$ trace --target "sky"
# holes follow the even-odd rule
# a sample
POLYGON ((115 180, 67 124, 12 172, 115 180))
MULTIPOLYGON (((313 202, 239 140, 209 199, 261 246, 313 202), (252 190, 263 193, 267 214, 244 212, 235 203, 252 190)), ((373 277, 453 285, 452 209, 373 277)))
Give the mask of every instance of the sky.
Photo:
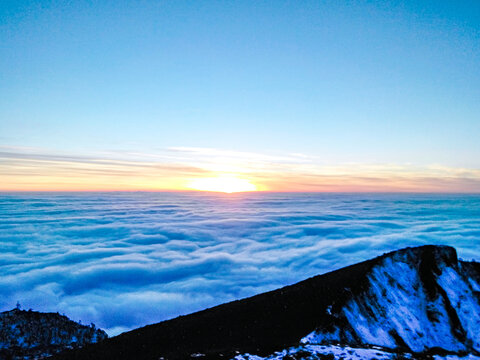
POLYGON ((0 190, 198 190, 198 181, 248 183, 245 189, 276 191, 389 191, 480 192, 480 3, 476 1, 199 1, 5 1, 0 3, 0 190))

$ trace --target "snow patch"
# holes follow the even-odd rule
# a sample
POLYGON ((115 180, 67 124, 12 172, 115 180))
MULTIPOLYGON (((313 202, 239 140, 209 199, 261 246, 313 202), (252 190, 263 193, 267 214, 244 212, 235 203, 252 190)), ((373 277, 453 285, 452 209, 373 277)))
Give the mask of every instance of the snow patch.
MULTIPOLYGON (((236 355, 233 360, 284 360, 285 358, 296 359, 309 359, 342 360, 370 360, 375 359, 380 360, 415 359, 415 355, 408 353, 400 353, 388 351, 384 349, 372 347, 370 348, 362 348, 346 346, 332 345, 301 345, 303 346, 293 347, 280 351, 274 353, 265 357, 249 354, 236 355)), ((464 356, 452 355, 442 356, 437 355, 433 356, 433 360, 480 360, 480 356, 470 355, 464 356)))
POLYGON ((374 266, 368 276, 368 288, 363 292, 355 295, 335 314, 337 319, 341 319, 333 329, 328 331, 318 329, 301 339, 301 344, 318 344, 347 343, 353 345, 369 344, 392 349, 408 349, 414 352, 423 352, 433 348, 438 348, 457 353, 475 350, 480 351, 480 339, 477 335, 480 328, 480 305, 474 292, 480 288, 476 282, 462 272, 461 263, 457 263, 455 255, 445 249, 443 254, 439 249, 434 255, 437 269, 428 269, 433 272, 427 275, 433 278, 434 284, 429 284, 435 291, 432 295, 428 293, 432 289, 427 289, 420 276, 420 258, 406 251, 383 259, 380 263, 374 266))

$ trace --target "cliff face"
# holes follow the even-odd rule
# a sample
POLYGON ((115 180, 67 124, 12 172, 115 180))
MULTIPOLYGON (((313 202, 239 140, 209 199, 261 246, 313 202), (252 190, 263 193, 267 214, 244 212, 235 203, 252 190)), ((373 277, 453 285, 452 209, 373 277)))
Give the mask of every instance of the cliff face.
POLYGON ((29 358, 38 359, 46 357, 64 349, 79 347, 106 339, 107 335, 104 331, 97 329, 92 326, 84 326, 70 320, 66 317, 55 313, 44 313, 15 309, 13 310, 0 313, 0 359, 20 359, 29 358))
POLYGON ((376 345, 386 348, 417 352, 422 352, 436 348, 440 348, 451 352, 480 352, 480 338, 478 334, 480 327, 480 286, 478 280, 479 271, 475 264, 458 261, 454 248, 432 247, 426 248, 408 249, 394 253, 380 259, 367 275, 368 285, 365 290, 353 295, 342 307, 327 308, 329 320, 301 340, 303 344, 345 343, 351 345, 376 345))
POLYGON ((480 296, 480 268, 478 264, 459 261, 453 247, 424 246, 396 251, 371 260, 308 279, 293 285, 246 299, 225 304, 196 313, 131 331, 98 344, 62 354, 58 359, 188 359, 194 357, 209 359, 261 359, 263 355, 270 359, 342 358, 347 359, 394 358, 399 352, 415 358, 434 353, 478 356, 480 349, 480 296))

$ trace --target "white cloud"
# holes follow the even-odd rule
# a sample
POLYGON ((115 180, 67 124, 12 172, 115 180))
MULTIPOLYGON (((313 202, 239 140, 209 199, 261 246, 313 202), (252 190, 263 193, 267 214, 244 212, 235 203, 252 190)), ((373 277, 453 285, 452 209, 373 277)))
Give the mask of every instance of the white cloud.
POLYGON ((18 299, 24 307, 47 311, 58 311, 87 323, 93 322, 113 333, 184 314, 223 302, 252 295, 369 258, 387 251, 410 245, 433 244, 449 244, 457 247, 463 258, 479 258, 480 222, 476 215, 480 210, 479 196, 440 195, 252 194, 222 195, 174 193, 89 193, 79 194, 5 194, 0 197, 1 230, 0 235, 0 271, 0 310, 12 308, 18 299))

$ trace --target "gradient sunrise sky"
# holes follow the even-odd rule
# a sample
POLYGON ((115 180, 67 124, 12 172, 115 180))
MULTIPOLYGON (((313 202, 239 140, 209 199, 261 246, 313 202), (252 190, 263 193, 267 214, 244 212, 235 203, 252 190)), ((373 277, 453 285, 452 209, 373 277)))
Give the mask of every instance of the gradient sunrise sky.
POLYGON ((179 190, 197 188, 206 181, 250 184, 245 189, 280 191, 417 191, 480 192, 480 1, 470 1, 36 1, 8 0, 0 2, 0 190, 179 190))

